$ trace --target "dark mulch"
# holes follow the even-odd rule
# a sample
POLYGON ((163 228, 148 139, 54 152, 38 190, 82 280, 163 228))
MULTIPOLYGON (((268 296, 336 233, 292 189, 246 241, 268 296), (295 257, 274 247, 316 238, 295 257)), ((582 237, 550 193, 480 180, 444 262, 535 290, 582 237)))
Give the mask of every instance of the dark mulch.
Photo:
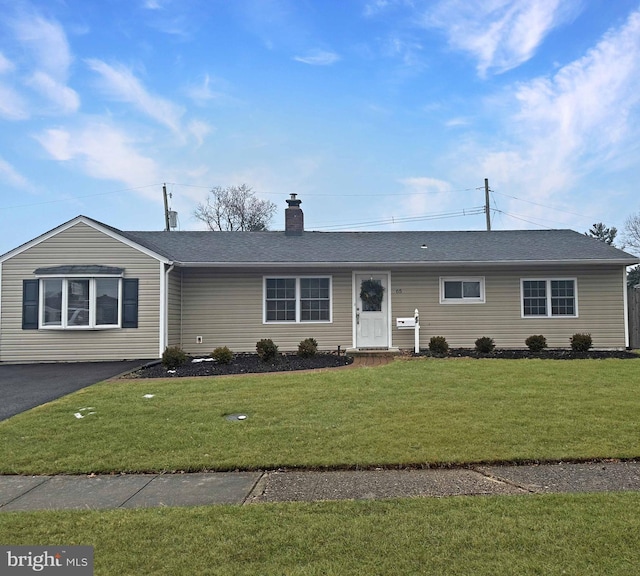
POLYGON ((344 355, 328 354, 320 354, 306 358, 301 357, 296 354, 283 354, 272 361, 266 362, 262 360, 255 354, 235 354, 233 360, 230 364, 222 364, 209 360, 193 362, 193 358, 189 358, 187 363, 173 371, 169 371, 160 363, 149 365, 128 375, 127 378, 155 378, 178 377, 210 376, 289 371, 339 367, 348 365, 353 362, 353 358, 344 355))
MULTIPOLYGON (((595 359, 638 359, 640 356, 632 352, 624 350, 612 351, 594 350, 590 350, 586 352, 576 352, 570 349, 547 349, 535 354, 527 349, 496 349, 492 353, 486 354, 479 353, 475 349, 451 348, 446 356, 447 357, 489 358, 504 359, 530 359, 534 358, 556 360, 595 359)), ((434 354, 427 350, 421 351, 419 356, 440 357, 444 357, 442 355, 434 354)))

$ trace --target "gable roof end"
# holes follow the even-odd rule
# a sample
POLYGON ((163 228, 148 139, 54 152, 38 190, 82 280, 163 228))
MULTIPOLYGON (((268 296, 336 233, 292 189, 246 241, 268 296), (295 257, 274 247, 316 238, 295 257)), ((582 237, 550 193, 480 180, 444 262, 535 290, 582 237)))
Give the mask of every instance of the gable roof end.
POLYGON ((0 263, 5 261, 59 234, 80 223, 84 224, 141 252, 164 263, 170 264, 172 262, 166 256, 145 245, 136 242, 129 238, 121 231, 113 227, 83 215, 80 215, 35 238, 0 256, 0 263))

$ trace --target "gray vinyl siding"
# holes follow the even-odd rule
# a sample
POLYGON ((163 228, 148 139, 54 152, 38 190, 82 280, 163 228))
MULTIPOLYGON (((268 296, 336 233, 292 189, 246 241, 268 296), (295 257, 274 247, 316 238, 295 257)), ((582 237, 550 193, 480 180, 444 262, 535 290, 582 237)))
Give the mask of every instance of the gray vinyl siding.
POLYGON ((335 350, 339 344, 343 350, 352 346, 352 277, 350 271, 316 271, 307 269, 291 270, 284 272, 266 272, 254 270, 214 270, 194 268, 182 270, 182 315, 183 323, 182 346, 190 354, 207 354, 219 346, 228 346, 233 352, 254 352, 257 340, 270 337, 279 347, 281 351, 295 351, 300 341, 309 337, 315 338, 321 350, 335 350), (332 277, 332 288, 333 321, 329 323, 305 323, 263 324, 263 279, 265 275, 273 277, 311 275, 332 277), (195 343, 198 336, 202 336, 202 344, 195 343))
POLYGON ((168 304, 168 346, 182 346, 182 332, 181 328, 182 314, 182 270, 178 268, 174 268, 169 274, 168 285, 168 296, 167 300, 168 304))
POLYGON ((420 346, 426 349, 431 336, 444 336, 451 347, 474 347, 475 340, 482 336, 492 337, 499 348, 525 348, 525 338, 534 334, 545 335, 549 347, 570 347, 569 338, 576 332, 591 333, 595 348, 621 348, 625 347, 624 272, 621 266, 595 267, 573 267, 524 268, 516 269, 494 268, 443 269, 403 271, 392 272, 392 287, 393 345, 402 348, 413 348, 414 333, 410 330, 397 330, 394 319, 399 316, 412 316, 416 307, 420 313, 420 346), (522 318, 520 279, 577 279, 578 317, 534 318, 522 318), (453 304, 439 304, 439 280, 441 276, 485 277, 485 303, 453 304))
POLYGON ((79 222, 6 260, 2 266, 2 306, 0 320, 0 362, 15 362, 84 361, 155 358, 159 357, 159 341, 160 265, 159 261, 83 223, 79 222), (21 330, 22 306, 22 280, 35 278, 33 271, 41 266, 74 265, 95 264, 125 268, 125 278, 139 278, 139 290, 138 329, 80 330, 21 330))

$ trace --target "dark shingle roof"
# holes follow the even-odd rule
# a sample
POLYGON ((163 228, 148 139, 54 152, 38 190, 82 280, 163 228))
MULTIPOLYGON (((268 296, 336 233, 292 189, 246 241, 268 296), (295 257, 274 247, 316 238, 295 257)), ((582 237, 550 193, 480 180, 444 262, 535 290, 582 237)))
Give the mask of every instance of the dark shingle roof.
POLYGON ((322 264, 408 264, 469 263, 605 263, 632 264, 639 261, 636 257, 572 230, 522 230, 518 231, 475 231, 453 232, 449 231, 397 232, 317 232, 307 231, 298 236, 289 236, 282 232, 213 232, 205 231, 119 232, 125 237, 179 264, 205 265, 210 264, 227 265, 240 264, 275 265, 322 264))

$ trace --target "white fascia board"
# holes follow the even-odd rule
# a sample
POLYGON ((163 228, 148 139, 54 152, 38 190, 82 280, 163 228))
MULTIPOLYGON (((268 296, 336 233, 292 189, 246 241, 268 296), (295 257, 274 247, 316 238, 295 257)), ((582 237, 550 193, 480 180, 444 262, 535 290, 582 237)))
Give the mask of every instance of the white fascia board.
POLYGON ((139 244, 132 241, 94 220, 83 216, 77 216, 71 220, 27 242, 3 255, 0 259, 0 263, 5 261, 65 231, 79 223, 82 223, 122 243, 159 261, 167 264, 171 264, 170 260, 139 244))

